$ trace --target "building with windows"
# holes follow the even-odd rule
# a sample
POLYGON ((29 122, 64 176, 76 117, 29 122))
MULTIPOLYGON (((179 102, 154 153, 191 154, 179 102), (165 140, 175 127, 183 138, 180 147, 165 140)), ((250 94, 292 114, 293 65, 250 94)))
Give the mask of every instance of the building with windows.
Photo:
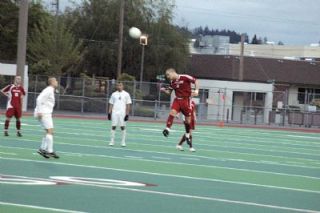
POLYGON ((320 62, 312 61, 298 61, 268 58, 248 57, 244 57, 243 76, 243 81, 239 81, 240 58, 238 56, 224 55, 207 55, 195 54, 191 56, 191 64, 188 73, 193 75, 200 79, 201 85, 201 92, 199 100, 199 109, 202 115, 207 116, 207 119, 222 120, 228 120, 236 122, 253 119, 255 123, 270 123, 270 112, 286 109, 295 108, 298 112, 315 108, 309 107, 320 98, 320 62))

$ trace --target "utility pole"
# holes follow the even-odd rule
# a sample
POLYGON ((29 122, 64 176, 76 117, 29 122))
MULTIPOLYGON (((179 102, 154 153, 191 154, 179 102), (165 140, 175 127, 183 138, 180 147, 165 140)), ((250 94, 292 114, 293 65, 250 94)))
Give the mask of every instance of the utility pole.
POLYGON ((16 75, 20 75, 22 80, 22 86, 24 82, 24 76, 26 57, 26 48, 27 36, 28 16, 28 12, 29 0, 21 0, 20 2, 19 17, 18 36, 17 58, 17 66, 16 75))
POLYGON ((241 41, 240 56, 239 72, 239 81, 243 81, 244 73, 244 48, 245 34, 241 34, 241 41))
POLYGON ((146 35, 141 35, 140 38, 140 44, 142 47, 141 60, 140 75, 140 89, 142 89, 143 76, 144 66, 145 50, 145 46, 149 45, 148 44, 148 36, 146 35))
POLYGON ((119 26, 119 30, 118 47, 118 55, 117 72, 117 80, 120 77, 122 69, 122 58, 123 40, 123 36, 124 18, 125 0, 121 0, 120 5, 120 9, 119 26))
POLYGON ((56 8, 54 8, 55 18, 55 27, 54 25, 55 29, 54 29, 55 31, 55 39, 56 45, 57 47, 58 39, 58 27, 59 11, 59 0, 52 0, 55 2, 52 2, 52 6, 56 8))

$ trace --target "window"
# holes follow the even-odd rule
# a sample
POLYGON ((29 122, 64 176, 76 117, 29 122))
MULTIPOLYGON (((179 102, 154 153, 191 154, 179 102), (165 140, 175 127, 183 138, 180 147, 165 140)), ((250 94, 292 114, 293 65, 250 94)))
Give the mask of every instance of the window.
POLYGON ((315 89, 315 94, 314 98, 316 99, 320 99, 320 89, 315 89))
POLYGON ((313 100, 314 99, 319 99, 320 97, 320 89, 308 88, 298 88, 298 100, 299 104, 310 104, 313 100))
POLYGON ((304 104, 305 100, 305 88, 298 88, 298 100, 299 104, 304 104))
POLYGON ((265 93, 255 93, 255 99, 253 100, 258 101, 263 101, 264 99, 265 93))

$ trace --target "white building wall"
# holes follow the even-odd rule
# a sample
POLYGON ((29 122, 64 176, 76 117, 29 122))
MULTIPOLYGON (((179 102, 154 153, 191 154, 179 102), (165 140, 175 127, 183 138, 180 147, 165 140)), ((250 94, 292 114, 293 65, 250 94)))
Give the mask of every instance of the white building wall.
POLYGON ((227 110, 229 110, 229 119, 232 113, 233 93, 234 91, 245 92, 255 92, 266 93, 265 100, 265 107, 266 107, 264 115, 264 120, 268 123, 268 117, 270 108, 272 108, 273 94, 273 85, 271 84, 263 83, 245 82, 227 81, 213 80, 199 79, 200 85, 200 89, 209 89, 209 97, 207 101, 208 103, 208 119, 219 119, 226 120, 227 116, 227 110), (222 96, 225 92, 225 96, 223 99, 222 96), (216 116, 219 115, 219 117, 216 116))
POLYGON ((297 106, 299 105, 298 98, 298 87, 292 86, 291 86, 288 91, 289 92, 288 97, 288 105, 292 105, 297 106))

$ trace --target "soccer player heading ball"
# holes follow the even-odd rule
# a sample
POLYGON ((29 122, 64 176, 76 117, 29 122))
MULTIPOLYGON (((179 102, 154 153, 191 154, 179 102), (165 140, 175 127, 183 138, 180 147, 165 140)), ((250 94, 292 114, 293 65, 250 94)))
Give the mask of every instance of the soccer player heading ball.
POLYGON ((114 145, 115 135, 116 126, 120 126, 120 127, 122 131, 122 137, 121 146, 123 147, 127 146, 125 141, 126 137, 126 130, 125 128, 127 120, 128 122, 129 116, 130 106, 132 103, 130 95, 125 91, 123 89, 123 83, 119 82, 118 82, 116 86, 117 91, 113 92, 110 98, 109 103, 108 116, 108 120, 112 120, 111 139, 109 145, 112 146, 114 145))
POLYGON ((191 98, 194 96, 198 96, 199 90, 199 82, 193 77, 189 75, 180 75, 172 68, 167 69, 165 74, 168 80, 170 80, 170 88, 161 88, 162 91, 169 94, 174 90, 176 96, 172 104, 171 109, 169 116, 167 120, 166 127, 163 131, 163 135, 166 137, 169 135, 170 129, 173 123, 173 120, 180 111, 185 117, 185 123, 184 121, 186 133, 185 134, 185 138, 188 144, 190 143, 190 128, 192 111, 191 104, 191 98), (192 92, 191 86, 193 83, 195 86, 195 90, 192 92))
POLYGON ((7 107, 5 124, 4 127, 4 134, 5 136, 9 136, 8 131, 10 121, 13 116, 15 116, 16 120, 16 122, 17 136, 21 137, 22 135, 20 131, 21 126, 21 122, 20 119, 22 116, 22 111, 23 97, 25 96, 25 92, 23 87, 21 85, 21 76, 16 76, 13 84, 7 86, 1 90, 1 93, 8 97, 7 107))

